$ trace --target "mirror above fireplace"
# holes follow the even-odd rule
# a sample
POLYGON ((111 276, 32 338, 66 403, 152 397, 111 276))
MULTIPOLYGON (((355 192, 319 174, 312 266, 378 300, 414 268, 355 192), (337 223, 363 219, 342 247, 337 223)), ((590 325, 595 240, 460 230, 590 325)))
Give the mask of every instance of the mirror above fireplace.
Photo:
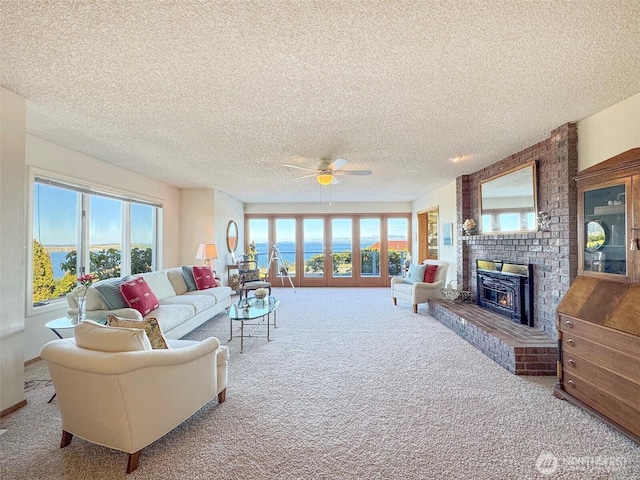
POLYGON ((537 231, 537 187, 536 162, 532 161, 481 182, 479 188, 479 202, 481 215, 480 222, 480 231, 485 234, 526 232, 537 231))

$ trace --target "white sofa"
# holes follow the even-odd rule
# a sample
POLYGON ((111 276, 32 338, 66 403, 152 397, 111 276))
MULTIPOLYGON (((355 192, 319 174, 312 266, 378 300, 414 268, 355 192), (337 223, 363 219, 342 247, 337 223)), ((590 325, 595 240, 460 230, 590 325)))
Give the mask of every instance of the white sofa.
MULTIPOLYGON (((163 270, 135 275, 134 277, 143 277, 159 301, 160 306, 143 317, 138 311, 132 308, 120 308, 110 309, 102 296, 96 289, 94 284, 87 290, 86 299, 86 318, 98 321, 104 319, 110 314, 120 317, 141 320, 145 318, 156 318, 165 337, 171 339, 179 339, 217 314, 224 311, 231 303, 232 289, 224 286, 201 290, 190 291, 185 280, 182 266, 163 270)), ((78 292, 84 292, 84 287, 78 287, 67 295, 67 300, 70 307, 68 313, 72 315, 78 315, 78 292)))
POLYGON ((46 361, 55 389, 62 420, 62 435, 61 448, 67 447, 74 435, 94 443, 129 453, 127 474, 136 469, 141 449, 168 433, 217 396, 220 403, 225 401, 228 366, 228 347, 221 346, 217 338, 211 337, 199 342, 183 340, 168 340, 169 349, 152 350, 144 330, 103 326, 87 321, 75 326, 75 338, 50 341, 42 348, 41 357, 46 361))
POLYGON ((429 283, 417 281, 411 284, 409 278, 395 277, 391 277, 391 292, 394 304, 397 305, 397 299, 403 300, 412 304, 414 313, 417 313, 418 304, 426 303, 431 298, 439 299, 443 298, 440 289, 445 287, 448 270, 450 263, 446 261, 432 260, 426 260, 420 265, 438 265, 433 284, 429 283))

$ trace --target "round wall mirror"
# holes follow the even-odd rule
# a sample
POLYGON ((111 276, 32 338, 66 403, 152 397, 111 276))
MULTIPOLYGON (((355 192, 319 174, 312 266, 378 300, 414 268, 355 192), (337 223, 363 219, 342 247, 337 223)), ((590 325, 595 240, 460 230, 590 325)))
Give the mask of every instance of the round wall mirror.
POLYGON ((588 252, 594 252, 603 246, 606 240, 606 232, 603 226, 600 222, 596 221, 590 221, 586 223, 586 235, 585 250, 588 252))
POLYGON ((226 235, 227 248, 230 253, 234 253, 236 251, 238 244, 238 229, 237 225, 235 221, 231 220, 228 224, 226 235))

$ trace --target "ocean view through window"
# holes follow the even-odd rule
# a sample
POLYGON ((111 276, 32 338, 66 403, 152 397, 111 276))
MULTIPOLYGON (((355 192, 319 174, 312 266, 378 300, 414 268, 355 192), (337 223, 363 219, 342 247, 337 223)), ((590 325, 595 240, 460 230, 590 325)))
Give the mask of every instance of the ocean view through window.
POLYGON ((34 307, 42 306, 63 297, 75 287, 77 276, 90 272, 100 279, 152 271, 157 263, 157 224, 161 206, 142 199, 138 200, 121 195, 94 191, 89 187, 82 187, 37 175, 33 184, 32 213, 32 285, 29 294, 34 307))
POLYGON ((269 268, 273 244, 277 243, 279 255, 288 269, 289 276, 294 278, 299 286, 382 286, 388 284, 388 277, 402 275, 402 265, 409 251, 410 225, 409 215, 320 215, 272 216, 248 215, 246 221, 245 243, 255 247, 254 256, 264 275, 268 271, 272 281, 280 275, 280 269, 276 270, 273 265, 269 268))

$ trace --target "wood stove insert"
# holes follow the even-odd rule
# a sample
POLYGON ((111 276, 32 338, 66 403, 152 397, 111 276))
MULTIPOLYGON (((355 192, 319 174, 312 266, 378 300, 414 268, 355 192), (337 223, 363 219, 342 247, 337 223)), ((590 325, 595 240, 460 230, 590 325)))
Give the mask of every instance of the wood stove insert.
POLYGON ((477 304, 481 307, 505 316, 515 322, 533 327, 533 264, 516 264, 497 261, 477 260, 476 269, 477 293, 477 304))

